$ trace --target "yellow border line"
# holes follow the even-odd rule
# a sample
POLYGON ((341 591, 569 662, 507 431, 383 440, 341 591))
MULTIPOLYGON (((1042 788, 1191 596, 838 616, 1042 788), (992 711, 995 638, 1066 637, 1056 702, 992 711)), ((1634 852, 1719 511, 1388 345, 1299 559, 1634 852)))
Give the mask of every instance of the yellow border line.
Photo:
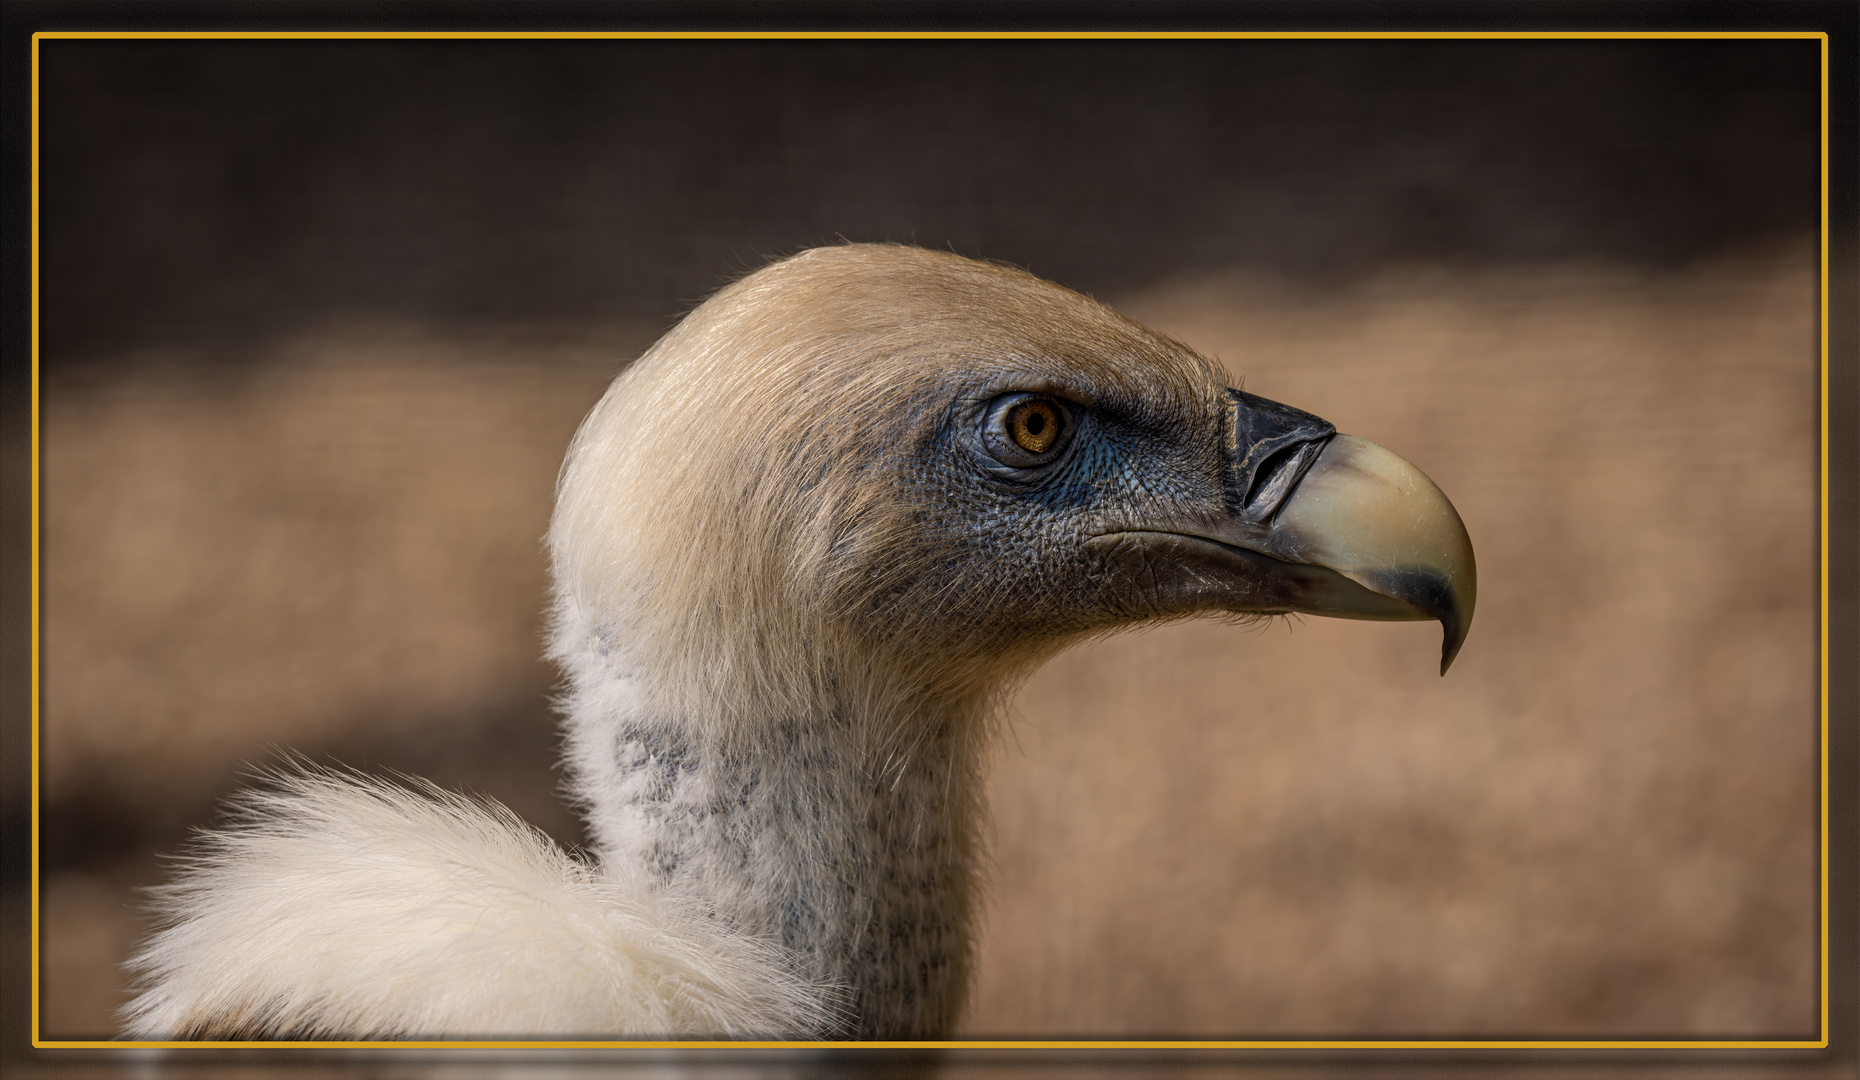
POLYGON ((1226 1050, 1826 1050, 1830 1039, 1828 742, 1830 688, 1828 667, 1829 34, 1820 31, 704 32, 46 31, 31 35, 31 1045, 37 1049, 1225 1049, 1226 1050), (39 44, 41 40, 1820 40, 1819 459, 1819 1038, 1817 1040, 338 1041, 206 1042, 44 1040, 40 1038, 40 879, 39 879, 39 565, 40 565, 39 266, 39 44))
POLYGON ((1050 32, 1028 31, 407 31, 45 31, 34 34, 35 39, 279 39, 410 40, 477 39, 514 40, 588 39, 605 40, 1298 40, 1330 39, 1487 40, 1514 39, 1551 40, 1584 39, 1648 40, 1653 39, 1823 39, 1825 49, 1826 33, 1817 31, 1223 31, 1154 31, 1132 32, 1106 31, 1050 32))
POLYGON ((31 954, 30 1029, 35 1046, 39 1045, 40 911, 40 778, 39 774, 40 664, 40 532, 39 325, 39 37, 34 35, 31 52, 30 223, 31 286, 30 373, 31 498, 30 525, 31 578, 30 591, 30 701, 31 805, 30 872, 31 954))
POLYGON ((1829 170, 1829 81, 1828 37, 1821 36, 1821 86, 1819 306, 1819 444, 1819 560, 1820 600, 1819 639, 1820 704, 1819 715, 1819 870, 1820 1004, 1819 1033, 1824 1047, 1830 1039, 1830 935, 1829 774, 1830 680, 1829 675, 1829 559, 1830 537, 1829 514, 1829 170))
POLYGON ((1697 1041, 1693 1043, 1662 1043, 1624 1039, 1609 1041, 1532 1041, 1417 1039, 1253 1039, 1246 1041, 1195 1039, 1132 1041, 1033 1041, 1029 1039, 975 1039, 945 1043, 888 1041, 861 1043, 673 1043, 666 1041, 557 1041, 553 1043, 508 1041, 430 1041, 399 1043, 142 1043, 91 1041, 35 1041, 32 1046, 44 1050, 1826 1050, 1828 1041, 1697 1041))

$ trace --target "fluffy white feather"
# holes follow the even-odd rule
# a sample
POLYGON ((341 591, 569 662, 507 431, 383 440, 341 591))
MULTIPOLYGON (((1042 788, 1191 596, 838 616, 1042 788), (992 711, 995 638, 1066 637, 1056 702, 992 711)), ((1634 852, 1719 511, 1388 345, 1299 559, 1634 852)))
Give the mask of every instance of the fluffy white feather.
POLYGON ((796 1038, 832 1028, 837 998, 834 988, 800 976, 795 958, 775 944, 733 932, 703 906, 643 888, 617 870, 596 871, 495 803, 473 801, 418 781, 415 790, 352 775, 305 770, 239 797, 234 826, 208 834, 178 883, 160 889, 160 907, 175 920, 133 963, 151 985, 125 1015, 130 1037, 243 1038, 260 1032, 290 1038, 521 1037, 599 1036, 621 1029, 645 1037, 689 1038, 784 1034, 796 1038))

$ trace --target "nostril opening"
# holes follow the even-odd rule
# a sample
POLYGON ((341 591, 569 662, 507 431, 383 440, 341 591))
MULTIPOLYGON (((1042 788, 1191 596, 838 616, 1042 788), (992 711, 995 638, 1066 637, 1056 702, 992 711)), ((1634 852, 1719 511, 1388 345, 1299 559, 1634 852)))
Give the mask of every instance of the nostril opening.
POLYGON ((1243 505, 1250 506, 1258 494, 1273 487, 1272 480, 1284 469, 1293 465, 1308 442, 1292 442, 1278 449, 1266 457, 1255 469, 1251 483, 1244 496, 1243 505))

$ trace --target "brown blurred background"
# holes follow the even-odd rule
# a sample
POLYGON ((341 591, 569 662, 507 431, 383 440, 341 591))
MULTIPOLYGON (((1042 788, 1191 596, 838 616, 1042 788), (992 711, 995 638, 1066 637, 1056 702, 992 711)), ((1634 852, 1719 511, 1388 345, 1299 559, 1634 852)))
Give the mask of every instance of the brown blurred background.
POLYGON ((996 860, 968 1036, 982 1037, 1812 1037, 1816 1025, 1815 692, 1817 51, 1806 42, 638 43, 55 42, 42 52, 44 588, 42 1033, 49 1038, 107 1037, 125 993, 118 965, 143 927, 135 897, 244 773, 286 749, 493 794, 568 844, 581 827, 556 801, 550 670, 537 659, 549 486, 570 432, 614 372, 727 275, 835 238, 906 241, 1015 262, 1105 300, 1221 359, 1250 391, 1301 406, 1412 458, 1455 499, 1478 547, 1482 589, 1473 632, 1450 677, 1436 678, 1437 629, 1308 619, 1239 630, 1202 622, 1126 636, 1060 658, 1026 688, 992 774, 996 860))

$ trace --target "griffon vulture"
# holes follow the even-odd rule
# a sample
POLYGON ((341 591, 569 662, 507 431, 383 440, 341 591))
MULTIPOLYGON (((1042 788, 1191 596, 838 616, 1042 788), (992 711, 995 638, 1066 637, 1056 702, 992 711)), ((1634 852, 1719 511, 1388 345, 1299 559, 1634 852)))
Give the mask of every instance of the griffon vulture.
POLYGON ((1071 643, 1117 628, 1211 612, 1440 620, 1443 674, 1465 637, 1476 599, 1473 550, 1454 508, 1415 466, 1308 413, 1230 388, 1213 362, 1092 300, 1012 268, 904 246, 849 245, 807 251, 737 281, 701 305, 616 379, 569 447, 548 539, 555 588, 550 654, 565 672, 566 765, 593 839, 587 858, 565 852, 502 808, 436 791, 304 768, 240 799, 234 824, 208 836, 159 899, 165 922, 133 961, 142 989, 125 1013, 127 1035, 177 1039, 471 1037, 937 1038, 953 1031, 969 981, 981 813, 978 771, 1003 700, 1031 669, 1071 643))

